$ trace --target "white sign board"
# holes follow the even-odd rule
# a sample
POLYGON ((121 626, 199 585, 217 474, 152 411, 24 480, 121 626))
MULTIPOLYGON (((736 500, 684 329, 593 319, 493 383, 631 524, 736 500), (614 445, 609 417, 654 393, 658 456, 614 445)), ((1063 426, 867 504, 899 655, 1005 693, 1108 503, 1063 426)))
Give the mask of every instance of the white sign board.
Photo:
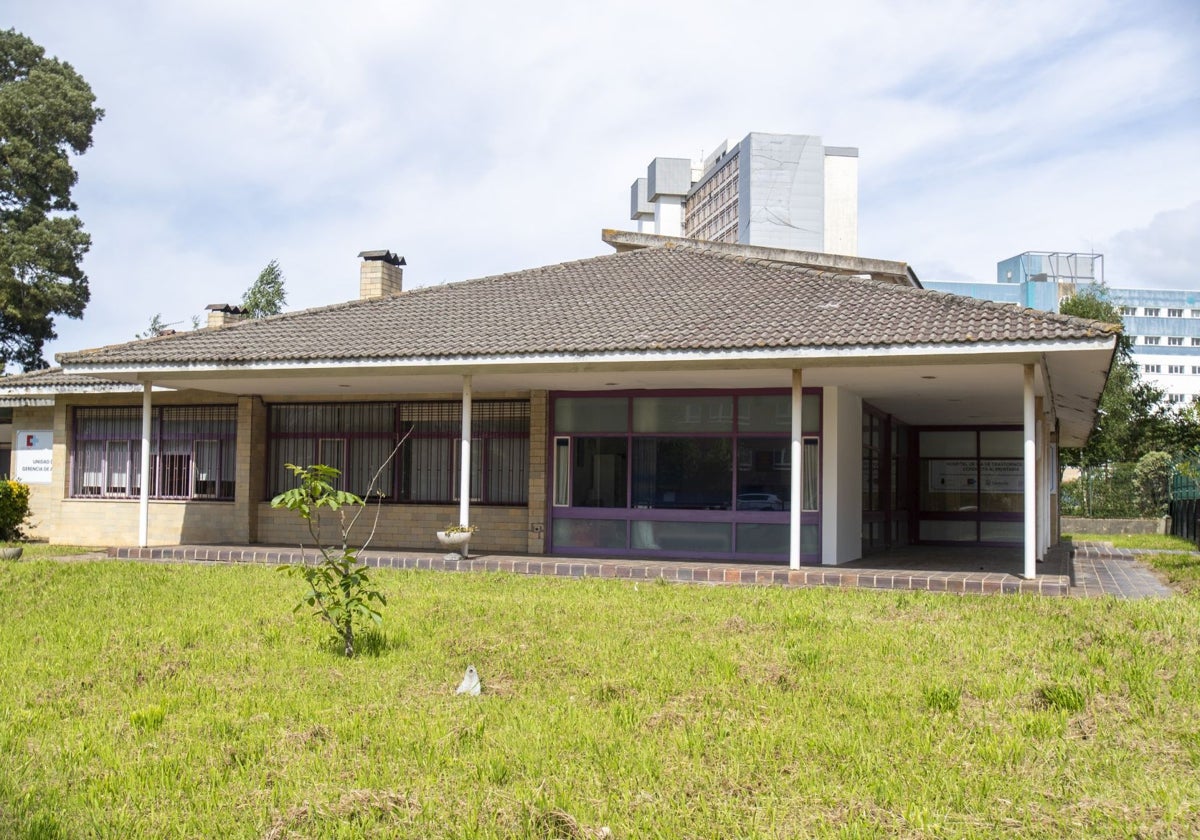
POLYGON ((955 493, 974 492, 978 489, 984 494, 1006 494, 1023 492, 1023 461, 1015 459, 984 459, 977 462, 974 458, 955 460, 930 460, 929 465, 930 474, 929 491, 937 493, 955 493))
POLYGON ((14 471, 13 478, 28 484, 51 484, 53 435, 52 430, 33 430, 31 431, 17 431, 14 437, 13 450, 14 471))
POLYGON ((976 459, 964 459, 962 460, 933 460, 929 461, 930 477, 930 491, 937 493, 952 493, 975 492, 978 488, 978 468, 976 459))

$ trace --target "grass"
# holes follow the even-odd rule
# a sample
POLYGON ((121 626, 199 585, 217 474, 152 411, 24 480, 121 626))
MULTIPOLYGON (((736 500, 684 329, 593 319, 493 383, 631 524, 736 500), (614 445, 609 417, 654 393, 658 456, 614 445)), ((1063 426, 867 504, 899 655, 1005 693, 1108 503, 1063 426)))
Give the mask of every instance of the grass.
POLYGON ((1141 601, 968 596, 827 589, 731 588, 382 570, 375 578, 389 597, 383 630, 363 641, 366 654, 352 661, 336 656, 315 619, 291 612, 299 587, 267 568, 98 562, 5 564, 0 615, 0 837, 197 837, 593 838, 744 837, 1168 837, 1200 834, 1200 599, 1190 596, 1141 601), (468 663, 478 666, 485 692, 474 699, 452 693, 468 663))
POLYGON ((102 549, 92 547, 52 544, 40 542, 17 542, 10 545, 19 545, 23 548, 22 560, 34 560, 67 557, 101 551, 102 549))
POLYGON ((1171 535, 1147 534, 1063 534, 1063 540, 1070 539, 1076 542, 1107 542, 1118 548, 1139 549, 1198 551, 1197 545, 1183 538, 1171 535))

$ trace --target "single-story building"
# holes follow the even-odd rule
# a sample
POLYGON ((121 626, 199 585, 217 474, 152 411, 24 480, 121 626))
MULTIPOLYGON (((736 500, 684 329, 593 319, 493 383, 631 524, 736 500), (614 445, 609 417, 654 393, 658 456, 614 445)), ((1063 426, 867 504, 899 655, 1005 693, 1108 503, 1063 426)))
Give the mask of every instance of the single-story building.
POLYGON ((1086 442, 1114 353, 1118 326, 926 290, 904 263, 606 231, 613 254, 456 283, 402 290, 402 259, 387 250, 361 253, 359 300, 256 320, 239 319, 232 307, 215 306, 207 328, 60 355, 61 371, 25 374, 0 381, 0 404, 14 408, 14 472, 34 479, 36 532, 55 541, 152 545, 204 542, 296 544, 303 534, 293 515, 270 508, 270 497, 292 485, 286 464, 326 463, 342 470, 342 486, 380 502, 377 547, 429 547, 435 530, 457 521, 480 526, 472 545, 479 551, 734 560, 791 564, 841 564, 890 547, 911 545, 1024 546, 1025 574, 1057 539, 1056 448, 1086 442), (21 449, 22 441, 39 441, 42 470, 21 467, 39 460, 21 449))

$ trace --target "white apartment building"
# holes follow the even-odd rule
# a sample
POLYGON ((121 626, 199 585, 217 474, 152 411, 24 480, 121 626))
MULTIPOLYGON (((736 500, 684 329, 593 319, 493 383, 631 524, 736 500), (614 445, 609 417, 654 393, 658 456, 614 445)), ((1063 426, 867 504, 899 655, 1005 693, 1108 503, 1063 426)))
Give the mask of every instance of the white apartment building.
MULTIPOLYGON (((1200 291, 1122 287, 1107 289, 1111 300, 1120 310, 1126 335, 1131 338, 1133 358, 1144 380, 1161 389, 1167 402, 1176 405, 1200 401, 1200 291)), ((923 282, 926 288, 979 298, 1016 303, 1029 308, 1057 311, 1062 300, 1103 280, 1103 255, 1091 253, 1045 252, 1025 252, 997 263, 997 283, 923 282)))

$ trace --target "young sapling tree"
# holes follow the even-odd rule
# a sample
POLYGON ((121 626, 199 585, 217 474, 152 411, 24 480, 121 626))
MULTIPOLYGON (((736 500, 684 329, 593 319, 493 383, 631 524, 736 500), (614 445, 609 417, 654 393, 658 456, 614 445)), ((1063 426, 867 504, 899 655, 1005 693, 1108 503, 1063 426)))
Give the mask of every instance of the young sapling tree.
MULTIPOLYGON (((321 556, 321 561, 314 565, 304 564, 279 566, 279 572, 302 577, 309 589, 293 611, 309 606, 314 615, 329 624, 346 657, 355 656, 354 638, 356 626, 368 621, 381 625, 382 617, 375 605, 386 606, 386 597, 371 584, 368 567, 358 561, 359 554, 368 547, 378 524, 379 508, 368 539, 358 549, 350 546, 350 534, 367 504, 364 498, 335 486, 341 471, 326 465, 301 467, 290 463, 285 465, 298 479, 298 486, 273 497, 271 507, 290 510, 305 521, 311 538, 321 556), (322 536, 321 514, 324 510, 337 516, 340 545, 328 546, 322 536)), ((404 435, 373 477, 367 492, 368 497, 375 495, 382 503, 382 495, 372 492, 384 469, 407 439, 409 432, 404 435)))

